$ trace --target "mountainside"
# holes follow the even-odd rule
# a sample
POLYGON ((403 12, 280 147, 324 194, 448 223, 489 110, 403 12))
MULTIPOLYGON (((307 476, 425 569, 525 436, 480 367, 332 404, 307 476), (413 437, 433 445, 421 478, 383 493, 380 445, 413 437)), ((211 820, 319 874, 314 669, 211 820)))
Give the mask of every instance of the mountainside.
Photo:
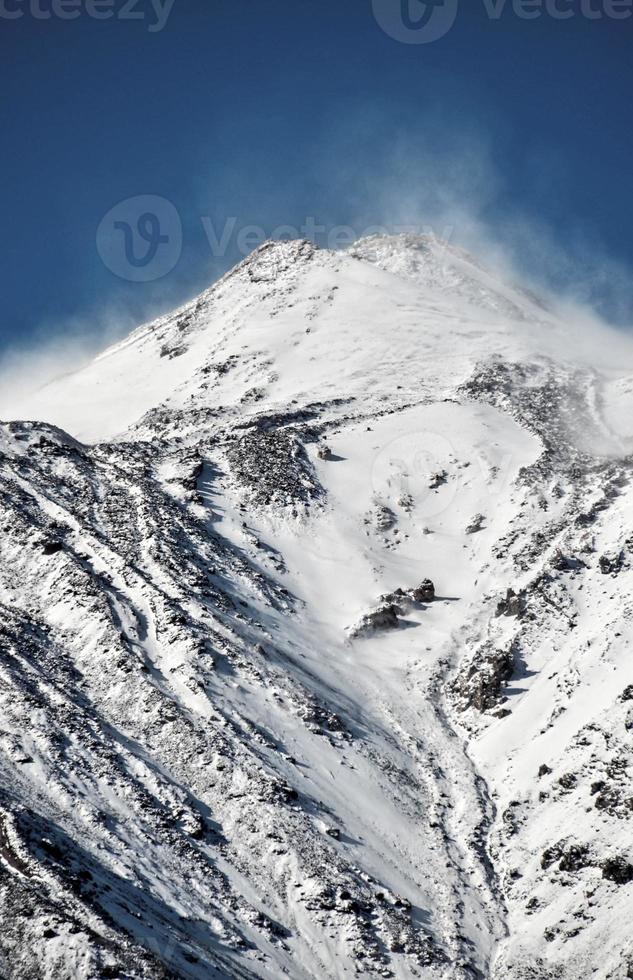
POLYGON ((467 254, 426 237, 363 238, 348 252, 320 251, 308 242, 267 243, 191 304, 140 328, 81 370, 0 409, 0 622, 0 975, 10 978, 354 978, 633 978, 633 946, 628 925, 633 905, 633 438, 633 344, 615 332, 566 319, 517 287, 498 281, 467 254))

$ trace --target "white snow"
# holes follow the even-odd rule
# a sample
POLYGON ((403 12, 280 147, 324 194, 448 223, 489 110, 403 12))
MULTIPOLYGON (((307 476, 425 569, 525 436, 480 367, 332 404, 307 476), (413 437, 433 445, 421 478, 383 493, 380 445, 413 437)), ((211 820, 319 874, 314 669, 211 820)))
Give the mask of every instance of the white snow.
MULTIPOLYGON (((0 602, 50 631, 41 642, 52 659, 39 676, 32 706, 21 683, 36 668, 21 647, 27 626, 7 622, 4 652, 14 651, 4 673, 3 814, 29 804, 97 859, 113 896, 81 913, 86 930, 105 901, 115 930, 183 976, 352 977, 625 978, 633 963, 627 926, 633 887, 602 876, 608 857, 633 858, 630 838, 633 752, 623 692, 633 682, 631 576, 633 501, 630 472, 633 343, 595 323, 582 328, 441 242, 404 236, 365 239, 346 252, 324 252, 300 242, 265 246, 191 304, 134 332, 86 367, 11 405, 0 405, 0 467, 7 532, 1 544, 0 602), (246 432, 296 431, 321 491, 319 498, 260 503, 238 473, 232 453, 246 432), (428 576, 436 586, 434 602, 403 607, 398 628, 351 640, 351 628, 389 592, 414 588, 428 576), (463 703, 478 675, 468 669, 477 653, 513 650, 513 668, 485 710, 463 703), (586 848, 585 859, 571 869, 546 853, 561 841, 586 848), (523 618, 495 614, 509 587, 526 602, 523 618), (80 707, 83 713, 61 756, 52 736, 80 707), (43 563, 41 546, 58 533, 64 549, 43 563), (443 955, 425 964, 419 937, 429 937, 443 955), (201 820, 218 824, 222 845, 200 831, 201 820), (261 926, 261 912, 281 925, 283 939, 261 926), (275 795, 281 781, 297 792, 281 804, 275 795), (154 812, 169 812, 169 834, 154 812), (40 437, 63 448, 40 450, 40 437)), ((91 976, 90 940, 41 939, 31 939, 40 976, 91 976)), ((270 463, 265 451, 259 464, 264 485, 270 463)), ((0 862, 17 875, 1 845, 0 862)))

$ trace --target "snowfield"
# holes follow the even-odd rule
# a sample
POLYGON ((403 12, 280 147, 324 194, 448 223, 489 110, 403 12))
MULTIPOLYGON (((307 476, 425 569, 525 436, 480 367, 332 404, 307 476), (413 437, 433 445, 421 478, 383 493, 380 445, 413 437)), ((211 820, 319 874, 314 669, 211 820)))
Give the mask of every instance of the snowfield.
POLYGON ((0 975, 10 978, 329 978, 368 977, 521 980, 622 980, 633 975, 633 598, 633 345, 626 336, 554 310, 517 286, 499 281, 467 254, 428 237, 365 238, 343 253, 318 250, 308 242, 268 243, 190 304, 139 329, 84 368, 0 408, 0 774, 0 975))

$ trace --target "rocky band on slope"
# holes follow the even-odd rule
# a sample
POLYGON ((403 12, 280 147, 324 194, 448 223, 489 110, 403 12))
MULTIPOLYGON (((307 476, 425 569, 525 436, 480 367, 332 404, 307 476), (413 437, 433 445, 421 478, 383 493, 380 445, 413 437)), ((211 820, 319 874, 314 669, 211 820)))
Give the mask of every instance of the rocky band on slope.
POLYGON ((633 497, 627 408, 633 395, 633 360, 627 341, 600 327, 578 326, 490 274, 464 253, 431 239, 399 236, 361 240, 349 252, 323 252, 304 242, 267 244, 191 304, 142 328, 81 370, 4 409, 0 436, 0 915, 0 974, 9 978, 410 977, 614 979, 633 977, 633 948, 628 929, 633 899, 633 689, 631 580, 633 497))

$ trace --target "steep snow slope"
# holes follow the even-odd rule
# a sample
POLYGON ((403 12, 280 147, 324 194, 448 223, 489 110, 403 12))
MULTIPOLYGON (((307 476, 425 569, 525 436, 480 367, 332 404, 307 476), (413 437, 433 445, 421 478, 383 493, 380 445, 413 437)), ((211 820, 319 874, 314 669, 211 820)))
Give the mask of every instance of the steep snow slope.
MULTIPOLYGON (((318 250, 308 243, 267 244, 191 304, 134 332, 75 375, 65 376, 17 405, 0 406, 4 417, 45 418, 88 442, 120 435, 145 413, 163 404, 172 415, 178 409, 232 410, 241 417, 264 408, 345 398, 363 399, 369 388, 374 402, 391 410, 454 390, 456 380, 469 377, 474 362, 495 353, 508 359, 559 353, 576 340, 571 331, 527 296, 499 284, 495 293, 489 275, 445 244, 405 239, 362 239, 351 253, 318 250)), ((615 367, 620 365, 618 349, 610 350, 615 367)))
POLYGON ((631 659, 631 429, 621 411, 632 387, 633 355, 626 338, 563 321, 528 294, 498 281, 467 255, 431 239, 402 237, 362 239, 347 253, 322 252, 305 242, 266 245, 190 305, 138 330, 77 374, 61 379, 2 413, 11 420, 0 428, 0 575, 1 763, 0 878, 3 923, 0 972, 9 977, 398 977, 623 978, 633 974, 628 926, 633 894, 633 663, 631 659), (436 596, 415 589, 428 577, 436 596))

